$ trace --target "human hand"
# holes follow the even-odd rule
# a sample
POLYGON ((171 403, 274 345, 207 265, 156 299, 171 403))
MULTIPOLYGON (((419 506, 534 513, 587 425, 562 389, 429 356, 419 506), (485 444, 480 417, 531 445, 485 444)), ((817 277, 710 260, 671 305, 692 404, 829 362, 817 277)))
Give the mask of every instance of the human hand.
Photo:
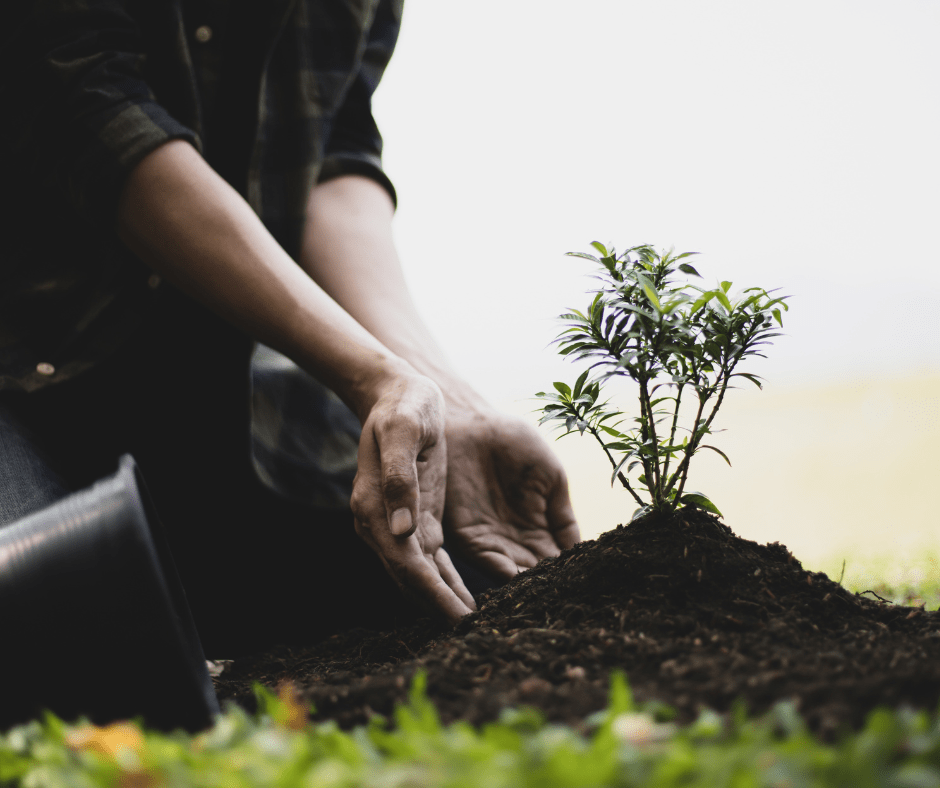
POLYGON ((475 608, 474 601, 443 547, 441 520, 444 503, 447 464, 442 397, 439 388, 427 378, 413 373, 399 375, 386 384, 365 418, 359 446, 358 467, 351 500, 357 534, 378 554, 389 574, 406 595, 413 596, 455 622, 475 608))
POLYGON ((446 434, 448 456, 447 489, 443 522, 449 538, 467 560, 482 570, 506 579, 534 565, 543 558, 557 555, 581 539, 570 502, 565 472, 555 455, 534 428, 522 421, 488 409, 473 411, 452 407, 448 412, 446 434))

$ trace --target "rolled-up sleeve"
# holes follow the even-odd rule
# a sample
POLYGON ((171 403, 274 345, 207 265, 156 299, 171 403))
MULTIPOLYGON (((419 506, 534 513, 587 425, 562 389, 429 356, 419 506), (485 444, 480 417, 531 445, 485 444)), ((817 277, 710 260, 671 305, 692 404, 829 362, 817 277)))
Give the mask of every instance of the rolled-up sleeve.
POLYGON ((349 174, 357 174, 372 178, 385 188, 395 205, 398 199, 394 187, 382 167, 382 138, 372 113, 372 98, 391 57, 400 31, 402 8, 402 0, 381 0, 369 32, 367 44, 357 72, 333 121, 318 182, 349 174))
POLYGON ((160 105, 144 78, 145 48, 138 22, 118 0, 40 0, 19 3, 20 9, 4 40, 4 76, 0 78, 7 107, 11 109, 11 160, 29 168, 29 179, 43 188, 56 189, 70 206, 84 218, 97 223, 112 223, 117 200, 126 177, 142 158, 169 139, 184 139, 199 147, 196 132, 174 118, 160 105))

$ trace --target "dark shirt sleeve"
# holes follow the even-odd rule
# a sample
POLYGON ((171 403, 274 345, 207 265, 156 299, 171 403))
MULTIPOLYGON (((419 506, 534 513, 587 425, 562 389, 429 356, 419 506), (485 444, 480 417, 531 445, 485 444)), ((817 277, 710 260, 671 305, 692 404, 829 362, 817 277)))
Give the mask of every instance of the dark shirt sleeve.
POLYGON ((72 207, 84 220, 111 225, 119 194, 127 175, 142 158, 169 139, 184 139, 199 147, 196 133, 175 119, 160 105, 144 78, 145 48, 138 21, 128 10, 129 4, 115 0, 36 0, 16 4, 20 7, 2 40, 4 76, 0 76, 0 87, 6 95, 5 106, 13 109, 7 131, 14 169, 20 167, 18 182, 30 181, 34 189, 55 190, 54 199, 72 207))
POLYGON ((372 114, 371 100, 393 52, 400 31, 402 4, 400 0, 383 0, 378 6, 361 64, 334 119, 319 180, 323 182, 346 174, 357 174, 372 178, 385 188, 396 206, 397 198, 394 186, 383 170, 381 161, 382 139, 372 114))

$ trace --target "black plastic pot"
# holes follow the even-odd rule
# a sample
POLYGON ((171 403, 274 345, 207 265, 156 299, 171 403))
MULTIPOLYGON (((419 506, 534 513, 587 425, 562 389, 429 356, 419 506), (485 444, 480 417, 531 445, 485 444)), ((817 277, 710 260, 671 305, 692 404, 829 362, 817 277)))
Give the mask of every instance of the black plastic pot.
POLYGON ((0 730, 32 718, 47 708, 68 721, 85 715, 97 724, 142 716, 148 725, 165 730, 184 728, 193 732, 208 727, 219 708, 200 642, 165 536, 133 457, 122 456, 117 473, 46 508, 0 529, 0 730))

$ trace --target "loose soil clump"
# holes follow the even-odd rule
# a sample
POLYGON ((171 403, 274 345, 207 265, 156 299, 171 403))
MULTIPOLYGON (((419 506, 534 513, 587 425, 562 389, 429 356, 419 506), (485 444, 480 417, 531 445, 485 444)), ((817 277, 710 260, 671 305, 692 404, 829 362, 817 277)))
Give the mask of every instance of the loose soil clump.
POLYGON ((675 708, 680 722, 691 721, 704 706, 725 712, 740 698, 751 713, 761 713, 780 700, 793 699, 812 730, 829 739, 842 729, 859 727, 870 710, 879 705, 936 709, 940 693, 940 614, 852 594, 821 573, 807 572, 781 543, 762 545, 738 537, 715 517, 693 509, 659 521, 647 518, 581 543, 478 598, 479 610, 448 630, 428 618, 394 632, 349 631, 312 646, 283 647, 234 661, 215 681, 219 696, 254 709, 253 681, 272 687, 290 680, 316 708, 315 719, 335 719, 343 728, 366 722, 374 714, 388 715, 405 699, 416 671, 426 671, 428 694, 446 723, 461 718, 477 724, 496 719, 504 708, 526 705, 540 709, 548 719, 583 728, 587 717, 605 707, 611 670, 623 670, 638 701, 660 701, 675 708))

